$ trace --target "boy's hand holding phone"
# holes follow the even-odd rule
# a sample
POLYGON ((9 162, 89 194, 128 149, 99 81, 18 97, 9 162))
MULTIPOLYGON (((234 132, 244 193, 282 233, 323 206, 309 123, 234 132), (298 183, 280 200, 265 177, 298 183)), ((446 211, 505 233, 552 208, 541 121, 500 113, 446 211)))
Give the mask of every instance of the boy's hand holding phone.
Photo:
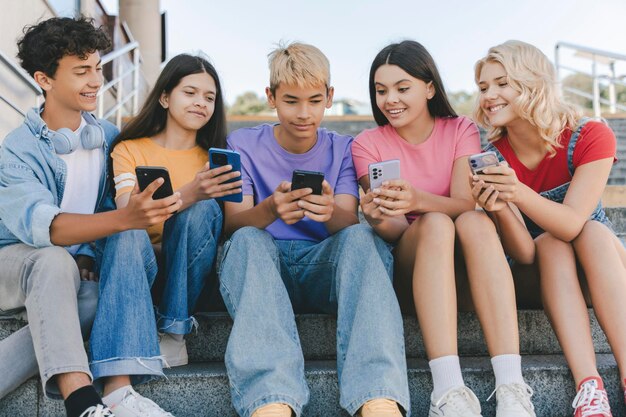
POLYGON ((334 192, 329 183, 325 180, 322 181, 322 191, 321 195, 311 194, 306 195, 298 201, 298 206, 304 210, 304 215, 312 220, 323 223, 329 221, 332 217, 334 210, 334 192))
POLYGON ((124 212, 124 218, 129 229, 146 229, 151 226, 164 222, 180 209, 182 205, 181 197, 179 191, 167 197, 155 200, 153 199, 153 195, 165 181, 163 178, 157 178, 146 187, 144 191, 140 191, 138 183, 136 184, 127 205, 120 210, 124 212))
POLYGON ((298 204, 300 199, 313 193, 311 188, 304 188, 293 190, 291 190, 292 183, 283 180, 279 185, 274 192, 269 198, 270 208, 273 214, 276 218, 280 218, 284 222, 289 225, 294 224, 301 220, 304 216, 304 211, 298 204))

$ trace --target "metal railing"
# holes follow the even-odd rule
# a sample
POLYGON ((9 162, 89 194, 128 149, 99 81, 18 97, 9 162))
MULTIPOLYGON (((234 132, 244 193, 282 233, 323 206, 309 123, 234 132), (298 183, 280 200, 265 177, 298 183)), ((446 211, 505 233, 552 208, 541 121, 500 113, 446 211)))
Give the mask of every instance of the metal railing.
MULTIPOLYGON (((124 107, 132 99, 130 114, 136 114, 138 110, 141 87, 140 83, 142 79, 140 72, 141 59, 139 49, 139 43, 131 42, 123 47, 113 51, 102 57, 102 65, 112 62, 115 67, 116 76, 102 87, 98 93, 98 104, 96 113, 99 118, 107 119, 115 114, 115 124, 121 128, 124 107), (115 97, 115 105, 105 111, 105 94, 114 87, 111 95, 115 97), (130 68, 125 70, 123 57, 128 53, 132 53, 132 64, 130 68), (124 89, 124 80, 132 75, 132 89, 126 93, 124 89)), ((36 94, 36 106, 40 105, 43 100, 43 92, 31 76, 4 54, 0 50, 0 61, 27 86, 36 94)), ((0 100, 20 115, 25 116, 25 111, 18 105, 4 95, 0 94, 0 100)))
POLYGON ((141 60, 138 42, 133 41, 120 48, 109 53, 102 57, 102 65, 112 62, 115 67, 115 74, 114 78, 105 84, 98 93, 98 100, 97 117, 107 119, 115 113, 115 123, 119 129, 122 123, 122 118, 125 105, 132 99, 131 109, 131 114, 136 114, 139 106, 140 82, 141 78, 140 71, 141 60), (115 86, 115 105, 105 112, 104 105, 105 94, 115 86), (123 57, 128 53, 132 53, 132 65, 129 69, 125 69, 123 57), (124 90, 124 81, 128 76, 132 76, 132 88, 127 94, 124 90))
POLYGON ((558 42, 555 47, 555 63, 558 79, 561 83, 562 89, 576 96, 591 100, 595 117, 602 117, 602 105, 608 106, 609 113, 614 114, 619 110, 626 111, 626 103, 618 103, 616 88, 617 85, 626 86, 626 75, 617 76, 615 64, 618 62, 622 62, 626 63, 626 55, 619 54, 564 42, 558 42), (562 70, 566 70, 576 74, 581 74, 592 78, 592 91, 588 92, 571 87, 563 86, 561 74, 562 70), (587 72, 571 67, 562 64, 560 53, 563 48, 574 50, 577 57, 591 60, 591 71, 587 72), (608 73, 600 74, 599 65, 603 65, 608 69, 608 73), (603 87, 608 91, 608 99, 601 97, 603 87))
MULTIPOLYGON (((36 95, 36 106, 40 105, 43 98, 43 93, 41 89, 29 74, 16 64, 0 50, 0 61, 25 85, 36 95)), ((19 108, 20 107, 7 97, 1 94, 0 95, 0 100, 6 104, 20 115, 25 116, 25 112, 19 108)))

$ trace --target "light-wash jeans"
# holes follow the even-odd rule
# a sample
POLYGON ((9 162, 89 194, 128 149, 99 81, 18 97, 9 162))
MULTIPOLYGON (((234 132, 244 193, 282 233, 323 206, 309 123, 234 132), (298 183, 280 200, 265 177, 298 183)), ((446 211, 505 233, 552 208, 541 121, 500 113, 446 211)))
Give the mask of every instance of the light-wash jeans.
POLYGON ((145 230, 132 230, 116 234, 98 242, 96 251, 100 270, 100 300, 90 339, 90 364, 97 387, 103 382, 102 378, 117 375, 130 375, 133 385, 163 376, 163 365, 159 349, 157 330, 170 333, 185 334, 190 332, 195 321, 190 315, 209 276, 214 262, 222 226, 222 214, 218 204, 213 199, 199 202, 172 217, 165 223, 162 248, 164 254, 167 282, 157 311, 158 323, 156 318, 150 291, 158 269, 154 251, 145 230))
POLYGON ((235 232, 224 248, 224 257, 219 269, 220 289, 228 310, 234 321, 226 352, 225 362, 230 381, 234 407, 240 416, 248 417, 258 408, 269 403, 279 402, 288 404, 299 417, 309 398, 309 391, 305 380, 304 361, 293 312, 320 312, 337 314, 337 364, 340 388, 340 405, 353 416, 368 399, 387 398, 397 401, 410 415, 410 405, 401 313, 392 285, 393 259, 387 244, 378 237, 368 225, 353 225, 320 242, 275 240, 268 232, 252 227, 245 227, 235 232))
POLYGON ((74 259, 64 248, 55 246, 38 249, 24 244, 15 244, 0 248, 0 315, 10 317, 26 308, 29 324, 1 341, 0 350, 0 398, 5 396, 39 371, 45 393, 52 398, 61 398, 54 376, 62 373, 82 372, 91 377, 82 338, 88 332, 96 310, 98 295, 97 283, 80 281, 78 268, 74 259))

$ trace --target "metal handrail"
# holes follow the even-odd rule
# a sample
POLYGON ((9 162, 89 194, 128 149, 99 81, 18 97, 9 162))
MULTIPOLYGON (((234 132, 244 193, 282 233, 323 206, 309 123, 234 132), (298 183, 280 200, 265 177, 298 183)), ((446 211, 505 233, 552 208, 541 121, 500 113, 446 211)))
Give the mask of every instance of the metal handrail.
POLYGON ((35 93, 38 95, 42 95, 43 93, 41 89, 30 75, 20 67, 15 64, 10 58, 0 51, 0 60, 22 81, 35 93))
POLYGON ((623 111, 626 107, 617 103, 616 85, 626 85, 623 80, 624 76, 616 76, 615 69, 615 63, 618 61, 626 62, 626 55, 611 52, 565 42, 558 42, 555 47, 555 63, 558 80, 562 81, 561 74, 561 70, 566 70, 575 73, 587 75, 592 79, 592 92, 588 93, 572 88, 564 88, 560 82, 561 89, 581 97, 587 98, 592 100, 595 117, 601 117, 602 113, 601 104, 608 104, 610 114, 615 114, 618 108, 623 111), (560 52, 562 48, 567 48, 590 55, 592 63, 591 73, 586 72, 566 66, 560 64, 560 52), (605 87, 600 83, 608 83, 607 87, 609 95, 609 100, 601 98, 601 87, 605 87), (609 74, 598 74, 598 64, 604 65, 608 66, 609 74))
POLYGON ((109 53, 102 57, 102 65, 115 61, 117 58, 117 63, 116 70, 118 75, 101 88, 98 94, 98 105, 97 114, 99 118, 109 117, 115 114, 116 127, 121 128, 124 105, 132 98, 132 113, 136 114, 138 110, 140 88, 139 84, 140 80, 140 69, 141 59, 138 42, 134 41, 127 44, 123 47, 109 53), (116 103, 105 115, 104 106, 104 96, 107 91, 116 86, 116 103), (133 63, 131 69, 123 72, 122 60, 120 58, 129 53, 132 53, 133 59, 133 63), (123 83, 126 78, 132 75, 132 90, 125 95, 123 89, 124 85, 123 83))
MULTIPOLYGON (((29 74, 16 64, 0 50, 0 61, 22 82, 36 95, 36 106, 40 105, 43 94, 41 89, 29 74)), ((16 104, 3 95, 0 95, 0 100, 9 106, 9 107, 22 116, 25 116, 25 112, 19 108, 16 104)))
POLYGON ((6 98, 4 96, 0 95, 0 100, 1 100, 15 111, 21 115, 21 116, 25 117, 26 115, 23 111, 18 108, 15 104, 6 98))

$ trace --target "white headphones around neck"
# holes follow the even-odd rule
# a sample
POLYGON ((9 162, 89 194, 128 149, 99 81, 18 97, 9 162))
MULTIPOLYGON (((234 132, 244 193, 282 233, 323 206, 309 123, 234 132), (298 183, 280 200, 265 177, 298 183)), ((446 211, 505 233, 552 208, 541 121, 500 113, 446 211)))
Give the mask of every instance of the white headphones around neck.
POLYGON ((82 129, 80 133, 80 138, 75 132, 68 128, 62 128, 56 131, 49 130, 47 135, 52 143, 57 154, 69 154, 73 152, 82 144, 83 148, 90 150, 99 148, 103 146, 105 140, 104 136, 104 132, 101 126, 94 121, 92 121, 86 118, 87 123, 82 129))

